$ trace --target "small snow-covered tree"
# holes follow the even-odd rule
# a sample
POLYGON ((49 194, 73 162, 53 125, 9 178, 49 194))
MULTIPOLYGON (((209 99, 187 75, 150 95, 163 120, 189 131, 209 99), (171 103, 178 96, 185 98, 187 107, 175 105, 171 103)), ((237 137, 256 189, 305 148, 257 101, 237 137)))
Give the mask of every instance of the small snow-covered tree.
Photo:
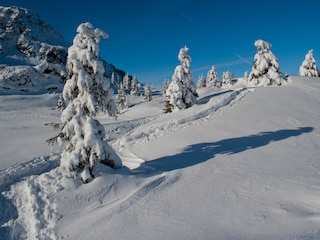
POLYGON ((94 28, 90 22, 79 24, 77 30, 77 34, 73 40, 73 44, 68 50, 67 67, 68 77, 63 90, 62 97, 66 103, 66 107, 61 114, 62 128, 58 136, 51 139, 51 141, 56 140, 65 147, 61 155, 60 168, 63 173, 68 176, 80 176, 81 180, 85 183, 89 182, 94 176, 94 169, 97 163, 103 163, 111 167, 116 168, 121 167, 122 163, 119 157, 107 143, 104 139, 106 134, 104 129, 98 120, 93 117, 100 111, 108 112, 110 116, 116 117, 116 106, 113 98, 113 94, 110 88, 110 81, 104 77, 104 69, 102 61, 98 57, 100 40, 109 36, 106 33, 98 28, 94 28))
POLYGON ((116 73, 112 72, 111 79, 111 84, 114 85, 115 83, 115 74, 116 73))
POLYGON ((315 59, 313 55, 313 49, 309 50, 305 57, 305 59, 302 63, 299 69, 299 76, 306 76, 315 77, 319 77, 319 70, 316 63, 315 59))
POLYGON ((130 81, 128 73, 125 73, 125 74, 122 81, 123 83, 123 88, 125 92, 125 93, 129 93, 130 91, 130 81))
POLYGON ((181 64, 176 67, 174 73, 172 77, 172 81, 169 86, 166 92, 166 96, 169 100, 169 102, 174 108, 174 110, 182 109, 190 107, 194 104, 198 95, 196 91, 196 87, 193 81, 193 77, 192 72, 190 68, 191 57, 187 53, 189 49, 185 45, 185 47, 180 49, 178 56, 181 64))
POLYGON ((66 108, 66 104, 64 99, 62 95, 61 93, 59 96, 58 104, 57 102, 57 108, 56 106, 57 110, 61 111, 65 109, 66 108))
POLYGON ((211 69, 208 71, 206 81, 206 87, 220 87, 221 85, 221 83, 218 78, 218 74, 216 69, 214 65, 213 65, 211 69))
POLYGON ((281 85, 285 80, 282 73, 280 71, 280 66, 277 59, 270 49, 272 45, 268 42, 261 40, 257 40, 254 44, 257 48, 257 52, 254 58, 254 63, 252 67, 252 70, 249 76, 248 82, 258 86, 277 85, 281 85))
POLYGON ((162 89, 162 96, 166 96, 166 90, 167 90, 170 83, 167 79, 164 79, 162 89))
POLYGON ((148 101, 152 101, 152 91, 150 86, 149 85, 145 85, 144 88, 144 100, 148 101))
POLYGON ((131 82, 131 86, 130 95, 139 95, 139 86, 136 76, 134 75, 131 82))
POLYGON ((221 81, 222 85, 227 86, 233 85, 232 84, 232 80, 234 76, 232 72, 226 71, 227 72, 223 72, 222 78, 221 81))
POLYGON ((197 88, 205 88, 206 86, 206 79, 202 76, 204 75, 200 75, 198 79, 197 88))
POLYGON ((119 109, 123 110, 128 108, 129 104, 128 98, 126 96, 125 92, 123 88, 123 83, 120 83, 118 90, 118 93, 116 97, 116 101, 118 108, 119 109))

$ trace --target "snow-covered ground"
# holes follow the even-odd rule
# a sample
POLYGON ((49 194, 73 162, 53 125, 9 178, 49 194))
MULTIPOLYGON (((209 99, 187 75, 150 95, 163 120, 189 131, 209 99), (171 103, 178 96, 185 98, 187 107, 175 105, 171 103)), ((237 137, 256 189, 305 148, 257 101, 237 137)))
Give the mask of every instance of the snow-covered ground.
POLYGON ((84 184, 62 177, 59 172, 59 148, 46 145, 45 140, 55 135, 54 131, 44 124, 60 121, 60 113, 55 110, 58 94, 23 96, 16 95, 0 96, 0 191, 4 193, 0 197, 0 239, 187 239, 320 239, 320 78, 291 77, 287 85, 276 87, 249 88, 238 86, 220 89, 214 88, 200 89, 198 103, 189 109, 164 115, 161 95, 153 96, 153 101, 145 102, 142 97, 131 98, 131 107, 118 116, 117 121, 100 114, 99 119, 107 131, 109 144, 115 149, 124 162, 125 168, 115 170, 99 165, 98 175, 90 184, 84 184))

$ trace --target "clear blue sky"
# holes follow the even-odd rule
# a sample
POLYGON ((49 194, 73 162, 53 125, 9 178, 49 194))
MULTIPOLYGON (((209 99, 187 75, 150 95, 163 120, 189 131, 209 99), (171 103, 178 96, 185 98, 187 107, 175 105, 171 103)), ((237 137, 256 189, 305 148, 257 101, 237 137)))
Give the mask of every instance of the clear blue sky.
POLYGON ((89 21, 96 27, 100 28, 109 34, 110 38, 101 42, 100 47, 100 56, 117 67, 126 71, 131 75, 135 74, 140 82, 161 86, 164 78, 170 79, 175 68, 179 63, 177 56, 180 48, 186 45, 190 48, 189 53, 192 58, 191 66, 196 84, 199 74, 205 75, 212 65, 216 66, 220 78, 224 71, 231 71, 238 77, 243 76, 244 71, 250 71, 256 50, 253 44, 255 40, 260 39, 268 41, 273 45, 271 49, 278 58, 281 72, 296 75, 300 65, 309 49, 314 49, 314 54, 319 66, 320 62, 320 0, 292 1, 273 0, 262 1, 223 0, 219 1, 205 0, 114 0, 66 1, 56 0, 52 1, 34 0, 1 0, 1 5, 24 7, 36 13, 53 26, 71 43, 76 33, 76 28, 80 23, 89 21))

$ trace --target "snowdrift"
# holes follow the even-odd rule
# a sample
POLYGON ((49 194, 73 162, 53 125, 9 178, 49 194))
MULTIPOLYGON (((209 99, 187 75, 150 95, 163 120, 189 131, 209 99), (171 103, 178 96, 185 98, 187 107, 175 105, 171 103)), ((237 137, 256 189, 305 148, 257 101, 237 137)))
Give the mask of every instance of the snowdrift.
POLYGON ((0 189, 3 194, 0 198, 1 212, 0 237, 6 239, 198 239, 320 239, 320 233, 320 151, 320 110, 320 78, 300 77, 290 77, 288 83, 279 87, 248 88, 240 85, 222 89, 212 88, 199 89, 199 98, 197 104, 185 110, 167 114, 162 114, 163 98, 156 94, 151 102, 144 102, 142 98, 134 97, 130 99, 131 107, 120 115, 116 121, 103 115, 98 117, 106 129, 109 143, 121 157, 125 167, 115 170, 102 166, 97 169, 98 175, 93 182, 84 185, 71 179, 63 178, 59 171, 59 149, 47 147, 43 142, 53 134, 51 129, 45 127, 43 123, 59 121, 60 114, 54 108, 58 98, 55 93, 36 96, 0 96, 0 128, 1 132, 0 143, 2 147, 0 154, 0 189))

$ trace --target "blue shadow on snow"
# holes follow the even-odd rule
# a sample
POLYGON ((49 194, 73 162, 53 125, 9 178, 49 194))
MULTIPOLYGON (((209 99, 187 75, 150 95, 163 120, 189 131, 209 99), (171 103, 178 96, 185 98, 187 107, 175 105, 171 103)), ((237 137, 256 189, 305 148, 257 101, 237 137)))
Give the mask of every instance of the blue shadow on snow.
POLYGON ((313 127, 302 127, 297 129, 290 129, 280 130, 273 132, 262 132, 258 134, 235 138, 225 139, 217 142, 201 143, 188 146, 180 153, 175 155, 162 157, 160 158, 143 163, 140 167, 132 171, 131 174, 156 174, 160 172, 166 172, 184 168, 199 164, 208 160, 211 159, 218 154, 225 154, 229 155, 239 153, 247 150, 261 147, 270 144, 268 143, 279 141, 313 131, 313 127))

